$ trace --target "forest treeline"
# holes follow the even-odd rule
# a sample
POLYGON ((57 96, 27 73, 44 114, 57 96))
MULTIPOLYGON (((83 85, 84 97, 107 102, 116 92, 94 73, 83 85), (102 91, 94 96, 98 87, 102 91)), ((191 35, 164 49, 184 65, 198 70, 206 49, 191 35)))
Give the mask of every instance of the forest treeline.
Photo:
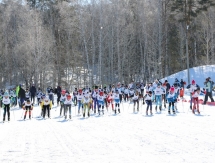
POLYGON ((187 54, 189 54, 189 67, 214 64, 215 60, 215 9, 213 0, 2 0, 0 4, 0 87, 4 87, 8 85, 24 84, 28 86, 34 82, 38 87, 45 88, 50 85, 52 86, 61 85, 67 88, 72 86, 76 87, 88 85, 101 84, 108 84, 118 82, 127 83, 133 80, 138 81, 142 80, 149 81, 162 78, 187 68, 187 54))

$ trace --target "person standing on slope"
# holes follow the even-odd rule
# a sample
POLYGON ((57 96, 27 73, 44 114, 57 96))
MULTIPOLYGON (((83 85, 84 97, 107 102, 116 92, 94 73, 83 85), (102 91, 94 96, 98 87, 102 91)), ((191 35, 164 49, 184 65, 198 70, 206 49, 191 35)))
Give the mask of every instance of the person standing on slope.
POLYGON ((35 85, 33 83, 30 89, 31 99, 31 103, 33 100, 33 106, 35 102, 36 91, 37 93, 35 85))
POLYGON ((24 103, 25 99, 25 90, 21 87, 21 83, 19 86, 19 90, 18 95, 20 103, 19 104, 20 108, 22 108, 22 104, 24 103))
POLYGON ((209 76, 208 79, 207 77, 205 82, 204 82, 206 93, 204 101, 204 106, 208 100, 208 96, 209 98, 210 96, 211 102, 215 102, 214 101, 212 94, 212 90, 214 83, 211 79, 209 76))
POLYGON ((62 90, 60 86, 57 86, 56 92, 57 94, 57 106, 59 106, 60 99, 62 90))

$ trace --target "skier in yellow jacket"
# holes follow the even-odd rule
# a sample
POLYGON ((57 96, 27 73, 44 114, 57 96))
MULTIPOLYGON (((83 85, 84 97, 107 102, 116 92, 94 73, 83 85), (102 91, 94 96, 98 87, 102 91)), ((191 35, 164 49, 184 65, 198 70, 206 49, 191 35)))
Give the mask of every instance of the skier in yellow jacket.
POLYGON ((52 101, 50 101, 48 97, 45 97, 45 99, 41 101, 42 115, 45 120, 46 113, 47 111, 48 117, 49 119, 50 117, 50 111, 52 107, 52 101))

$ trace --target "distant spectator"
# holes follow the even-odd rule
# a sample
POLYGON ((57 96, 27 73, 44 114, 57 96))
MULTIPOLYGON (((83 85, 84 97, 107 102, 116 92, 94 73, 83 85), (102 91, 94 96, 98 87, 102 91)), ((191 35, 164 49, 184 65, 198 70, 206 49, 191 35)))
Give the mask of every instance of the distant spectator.
POLYGON ((185 80, 184 82, 182 78, 180 84, 182 86, 180 87, 184 89, 184 85, 186 85, 186 84, 185 80))
POLYGON ((57 86, 57 103, 58 105, 60 100, 61 94, 61 87, 59 86, 57 86))
POLYGON ((20 87, 19 90, 18 96, 20 100, 19 106, 22 107, 23 102, 24 104, 25 98, 25 91, 21 86, 21 85, 18 86, 20 87))
POLYGON ((35 99, 36 93, 37 92, 36 89, 35 85, 33 84, 30 89, 31 97, 31 103, 33 99, 33 105, 35 103, 35 99))
POLYGON ((214 83, 213 80, 212 82, 210 77, 206 78, 206 81, 204 82, 205 88, 206 93, 204 101, 204 103, 205 105, 208 100, 208 96, 209 98, 210 96, 211 102, 215 102, 214 101, 212 94, 212 91, 214 83))

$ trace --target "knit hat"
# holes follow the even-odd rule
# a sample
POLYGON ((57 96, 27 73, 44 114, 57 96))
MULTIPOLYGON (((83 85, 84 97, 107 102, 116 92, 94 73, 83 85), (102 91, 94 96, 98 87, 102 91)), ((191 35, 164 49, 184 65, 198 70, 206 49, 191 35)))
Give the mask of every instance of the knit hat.
POLYGON ((71 95, 69 94, 66 96, 69 101, 71 99, 71 95))
POLYGON ((99 91, 99 95, 102 96, 105 94, 101 91, 100 93, 99 91))
POLYGON ((195 80, 192 80, 192 84, 195 84, 195 80))
POLYGON ((9 96, 9 94, 10 93, 6 92, 5 91, 4 96, 9 96))
POLYGON ((174 90, 174 87, 171 87, 170 90, 172 92, 174 92, 175 88, 174 90))

